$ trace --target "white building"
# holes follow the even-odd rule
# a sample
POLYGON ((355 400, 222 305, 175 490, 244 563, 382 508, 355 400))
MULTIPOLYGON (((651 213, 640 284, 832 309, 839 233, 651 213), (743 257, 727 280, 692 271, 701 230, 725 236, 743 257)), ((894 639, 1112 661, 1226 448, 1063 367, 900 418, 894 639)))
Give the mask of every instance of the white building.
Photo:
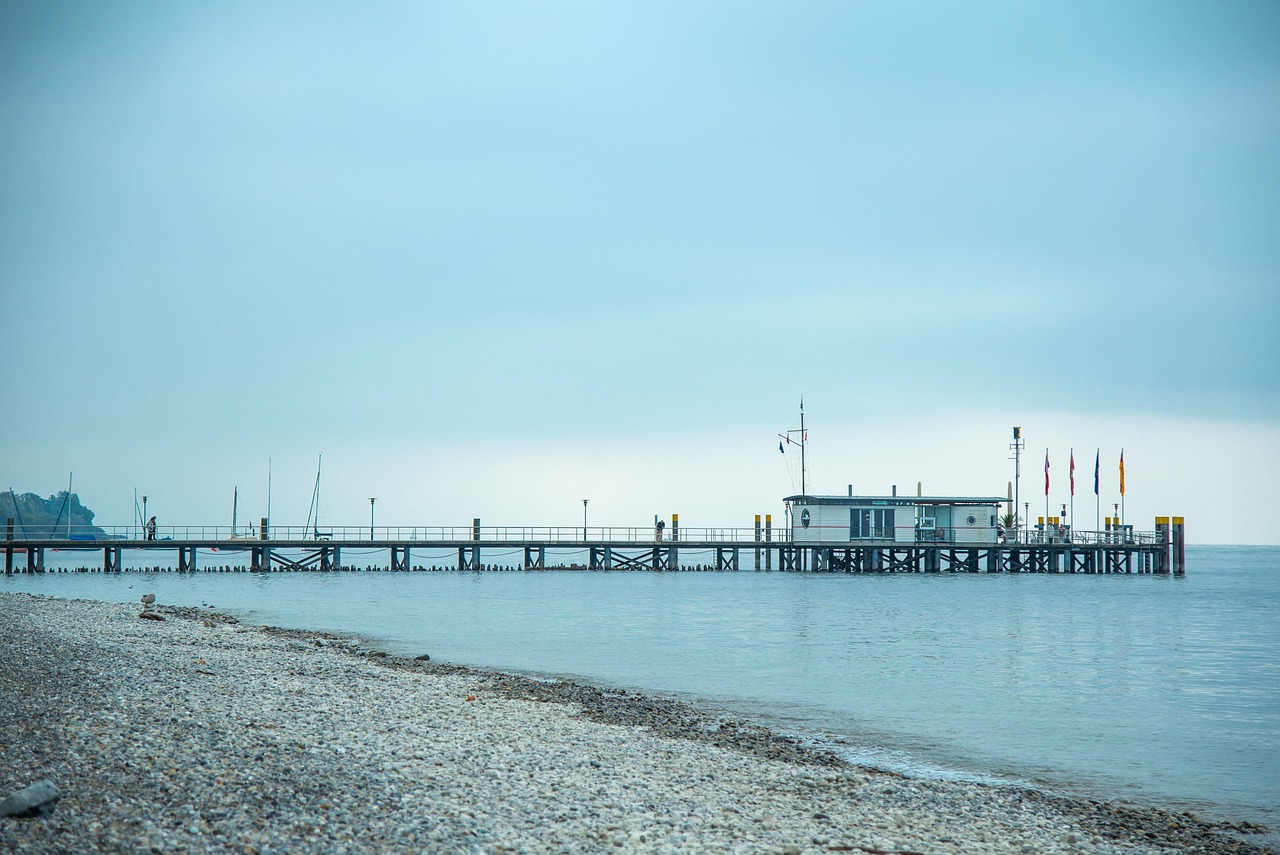
POLYGON ((933 543, 998 543, 998 523, 1001 505, 1009 500, 999 497, 967 497, 829 496, 796 495, 784 499, 789 514, 792 542, 799 544, 824 545, 855 545, 862 542, 933 543))

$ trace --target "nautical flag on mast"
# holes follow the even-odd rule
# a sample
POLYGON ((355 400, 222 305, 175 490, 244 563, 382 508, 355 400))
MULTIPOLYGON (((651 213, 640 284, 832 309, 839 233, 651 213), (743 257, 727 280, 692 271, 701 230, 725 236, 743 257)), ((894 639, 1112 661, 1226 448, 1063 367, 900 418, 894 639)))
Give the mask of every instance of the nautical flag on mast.
POLYGON ((779 449, 780 453, 785 453, 785 450, 782 442, 780 439, 779 444, 779 449))
POLYGON ((1070 495, 1074 497, 1074 454, 1072 449, 1070 453, 1069 473, 1070 481, 1070 495))
POLYGON ((1122 450, 1119 463, 1119 483, 1121 496, 1125 495, 1124 455, 1123 449, 1122 450))
POLYGON ((1100 461, 1100 449, 1096 450, 1095 463, 1094 491, 1096 496, 1099 494, 1099 483, 1100 461))
POLYGON ((1049 472, 1050 466, 1048 453, 1048 449, 1046 449, 1045 463, 1044 467, 1045 475, 1045 495, 1048 496, 1050 487, 1050 479, 1049 472))

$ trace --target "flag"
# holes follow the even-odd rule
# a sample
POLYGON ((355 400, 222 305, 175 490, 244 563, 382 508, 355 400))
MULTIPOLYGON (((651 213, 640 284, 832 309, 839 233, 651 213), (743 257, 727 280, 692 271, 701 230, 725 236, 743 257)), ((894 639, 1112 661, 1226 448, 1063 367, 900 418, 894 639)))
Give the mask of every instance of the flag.
POLYGON ((1045 475, 1045 493, 1046 497, 1049 495, 1050 483, 1049 471, 1050 467, 1048 452, 1046 448, 1045 465, 1044 464, 1045 475))
POLYGON ((1124 460, 1123 455, 1123 448, 1122 450, 1119 463, 1119 483, 1121 496, 1124 496, 1125 492, 1124 460))
POLYGON ((1073 448, 1071 452, 1069 467, 1070 487, 1070 492, 1071 496, 1074 496, 1074 459, 1073 448))
POLYGON ((1100 449, 1096 450, 1095 463, 1094 491, 1096 496, 1099 495, 1099 483, 1100 461, 1100 449))
POLYGON ((785 450, 782 442, 780 439, 779 444, 779 449, 780 453, 785 453, 785 450))

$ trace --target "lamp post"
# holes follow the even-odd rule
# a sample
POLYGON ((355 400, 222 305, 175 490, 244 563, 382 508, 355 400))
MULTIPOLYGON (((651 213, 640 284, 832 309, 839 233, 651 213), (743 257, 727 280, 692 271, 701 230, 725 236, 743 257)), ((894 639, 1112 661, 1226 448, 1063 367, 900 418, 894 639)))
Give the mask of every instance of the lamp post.
POLYGON ((146 512, 147 501, 148 497, 144 494, 142 498, 143 503, 142 522, 144 537, 145 539, 146 525, 148 519, 146 512))
POLYGON ((376 501, 376 497, 370 497, 369 499, 371 506, 371 522, 370 524, 371 534, 370 538, 372 543, 374 539, 374 505, 376 501))
POLYGON ((589 499, 583 498, 583 508, 584 518, 583 531, 584 543, 588 539, 587 530, 587 508, 589 499))

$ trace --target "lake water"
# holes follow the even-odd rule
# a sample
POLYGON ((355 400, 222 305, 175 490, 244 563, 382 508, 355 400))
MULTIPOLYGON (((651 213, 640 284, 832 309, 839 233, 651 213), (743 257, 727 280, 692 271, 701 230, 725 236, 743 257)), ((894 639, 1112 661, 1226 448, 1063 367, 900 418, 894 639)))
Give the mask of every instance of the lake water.
MULTIPOLYGON (((258 623, 355 633, 380 639, 389 651, 478 666, 556 675, 680 696, 790 732, 833 743, 850 759, 917 775, 1024 781, 1102 798, 1116 797, 1214 816, 1280 825, 1280 547, 1188 547, 1187 577, 1061 575, 840 575, 742 571, 717 573, 588 572, 175 574, 159 573, 17 575, 3 578, 0 589, 133 603, 148 590, 162 603, 215 606, 258 623)), ((49 565, 95 559, 49 554, 49 565)), ((414 550, 414 563, 431 564, 430 552, 414 550)))

